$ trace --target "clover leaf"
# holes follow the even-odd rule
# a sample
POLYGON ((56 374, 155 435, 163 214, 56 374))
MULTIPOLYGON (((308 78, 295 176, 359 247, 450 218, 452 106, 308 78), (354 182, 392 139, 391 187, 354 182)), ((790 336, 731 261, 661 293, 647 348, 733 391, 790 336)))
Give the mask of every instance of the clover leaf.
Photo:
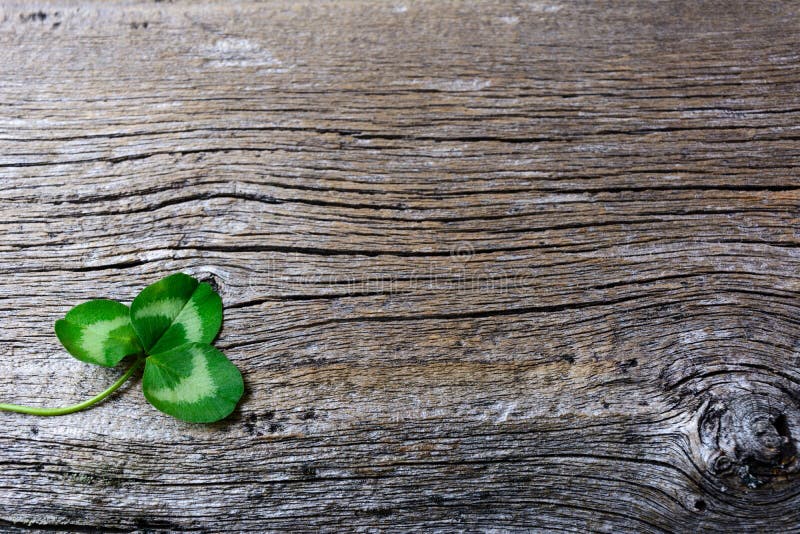
POLYGON ((222 323, 222 300, 208 283, 200 283, 195 279, 181 272, 167 277, 147 287, 133 300, 130 310, 131 323, 143 346, 150 354, 161 352, 191 342, 209 344, 216 336, 222 323))
POLYGON ((241 374, 222 352, 209 345, 200 343, 191 343, 176 347, 165 352, 154 354, 147 358, 143 379, 143 389, 146 399, 158 409, 180 419, 192 422, 211 422, 224 418, 232 412, 243 393, 243 386, 241 374))
POLYGON ((142 347, 130 322, 128 306, 112 300, 94 300, 76 306, 66 314, 65 318, 55 322, 55 331, 58 338, 70 354, 84 362, 110 367, 117 365, 124 357, 142 353, 142 347))
POLYGON ((175 273, 145 288, 133 301, 130 307, 111 300, 93 300, 76 306, 54 324, 57 337, 72 356, 84 362, 110 367, 117 365, 128 355, 136 358, 126 373, 105 391, 83 403, 61 408, 40 408, 0 403, 0 410, 39 415, 61 415, 82 410, 99 402, 115 391, 144 365, 142 385, 145 398, 156 408, 178 419, 196 423, 209 423, 225 418, 234 410, 244 391, 242 375, 223 353, 210 345, 218 333, 222 322, 222 300, 211 286, 183 273, 175 273))

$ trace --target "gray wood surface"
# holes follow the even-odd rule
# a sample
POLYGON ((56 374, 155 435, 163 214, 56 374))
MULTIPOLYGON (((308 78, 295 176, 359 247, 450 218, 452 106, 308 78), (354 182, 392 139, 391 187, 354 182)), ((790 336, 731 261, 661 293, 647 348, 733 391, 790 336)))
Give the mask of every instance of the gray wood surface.
POLYGON ((51 327, 73 304, 101 296, 129 302, 142 286, 179 270, 216 283, 225 303, 225 325, 217 344, 244 372, 247 390, 242 406, 226 421, 212 425, 184 425, 152 409, 134 383, 93 410, 50 420, 0 412, 0 531, 253 531, 313 530, 619 532, 799 532, 800 520, 797 442, 800 433, 800 322, 798 314, 800 251, 800 4, 793 2, 410 1, 92 2, 66 0, 0 3, 0 247, 0 400, 57 406, 88 398, 121 373, 79 363, 60 347, 51 327))

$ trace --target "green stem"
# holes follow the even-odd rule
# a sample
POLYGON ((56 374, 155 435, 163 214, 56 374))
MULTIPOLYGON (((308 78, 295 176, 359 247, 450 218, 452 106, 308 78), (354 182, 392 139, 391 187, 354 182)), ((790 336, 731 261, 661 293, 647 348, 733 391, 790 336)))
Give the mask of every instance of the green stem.
POLYGON ((141 367, 144 362, 144 358, 139 358, 128 370, 128 371, 106 390, 88 400, 78 404, 70 406, 58 408, 42 408, 0 403, 0 411, 7 411, 27 414, 39 416, 55 416, 64 415, 80 411, 100 402, 117 390, 141 367))

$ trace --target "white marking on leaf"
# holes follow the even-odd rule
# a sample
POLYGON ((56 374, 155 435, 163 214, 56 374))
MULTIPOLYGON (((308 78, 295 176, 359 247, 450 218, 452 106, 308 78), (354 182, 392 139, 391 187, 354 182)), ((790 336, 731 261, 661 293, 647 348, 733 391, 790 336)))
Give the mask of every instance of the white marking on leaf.
POLYGON ((175 321, 183 326, 186 339, 189 341, 200 341, 202 338, 202 320, 198 310, 194 302, 190 300, 179 314, 175 321))
POLYGON ((215 395, 216 387, 208 367, 207 359, 201 349, 193 348, 192 353, 192 370, 190 376, 181 378, 174 387, 153 388, 149 390, 149 395, 161 401, 175 404, 188 403, 194 403, 200 400, 215 395))
POLYGON ((102 358, 105 356, 105 342, 112 331, 127 324, 130 320, 125 316, 120 316, 114 319, 98 321, 84 326, 81 336, 80 342, 82 347, 90 356, 102 358))
POLYGON ((179 298, 163 298, 149 303, 137 309, 135 315, 137 319, 148 317, 153 317, 162 316, 172 320, 178 316, 184 306, 185 301, 179 298))

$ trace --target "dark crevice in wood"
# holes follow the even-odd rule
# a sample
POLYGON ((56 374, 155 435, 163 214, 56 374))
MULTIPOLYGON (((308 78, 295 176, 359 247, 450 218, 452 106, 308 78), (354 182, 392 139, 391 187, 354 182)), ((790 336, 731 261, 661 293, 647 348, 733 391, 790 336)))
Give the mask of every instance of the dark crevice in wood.
POLYGON ((276 294, 271 296, 245 301, 236 302, 226 305, 226 308, 235 309, 257 306, 269 302, 287 302, 298 301, 321 300, 335 300, 347 298, 378 296, 403 295, 411 293, 410 291, 400 290, 392 291, 355 291, 347 293, 302 294, 276 294))
MULTIPOLYGON (((10 529, 18 529, 22 532, 29 532, 34 529, 38 531, 49 532, 73 532, 83 534, 93 534, 98 532, 98 525, 90 523, 63 522, 53 523, 40 523, 28 521, 12 521, 0 518, 0 526, 10 529)), ((103 524, 103 531, 115 533, 126 533, 131 532, 131 528, 122 528, 103 524)))

